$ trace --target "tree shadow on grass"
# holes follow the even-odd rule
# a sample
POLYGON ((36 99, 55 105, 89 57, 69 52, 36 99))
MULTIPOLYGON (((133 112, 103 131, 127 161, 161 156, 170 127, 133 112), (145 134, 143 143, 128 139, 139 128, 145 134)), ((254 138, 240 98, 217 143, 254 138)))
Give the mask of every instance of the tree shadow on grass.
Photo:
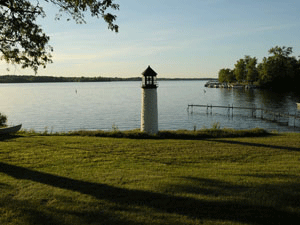
MULTIPOLYGON (((117 187, 105 184, 101 184, 83 181, 37 171, 22 167, 0 162, 0 173, 4 173, 17 179, 22 179, 37 182, 55 187, 78 192, 84 194, 89 195, 101 200, 105 200, 126 206, 142 206, 154 209, 161 212, 186 216, 195 219, 202 219, 219 220, 228 222, 231 221, 252 224, 293 224, 293 221, 299 221, 300 217, 298 214, 256 204, 251 204, 241 201, 217 201, 201 200, 193 198, 176 196, 168 194, 159 193, 141 190, 135 190, 117 187)), ((204 181, 210 183, 210 188, 225 185, 221 183, 214 183, 211 181, 204 181)))
POLYGON ((247 192, 250 188, 246 186, 242 185, 233 185, 232 183, 218 180, 204 178, 192 177, 180 177, 180 179, 185 179, 183 180, 188 181, 181 184, 173 185, 170 189, 175 192, 180 193, 194 194, 201 195, 216 197, 223 196, 229 196, 236 195, 240 193, 247 192))
POLYGON ((269 173, 259 173, 255 174, 241 174, 241 176, 252 177, 269 180, 267 179, 281 179, 286 181, 283 183, 279 183, 270 185, 268 184, 264 184, 259 187, 259 191, 261 196, 264 195, 264 198, 268 198, 280 205, 287 207, 295 208, 299 208, 300 204, 300 176, 291 175, 287 174, 269 173))
POLYGON ((300 151, 300 146, 299 148, 295 147, 279 146, 275 145, 271 145, 258 143, 254 143, 238 141, 229 140, 211 139, 207 139, 207 141, 218 142, 229 144, 233 144, 247 146, 257 147, 270 148, 282 150, 295 151, 300 151))
MULTIPOLYGON (((13 215, 19 216, 22 218, 13 218, 17 224, 27 224, 58 225, 91 224, 99 225, 102 224, 127 224, 138 225, 138 223, 134 223, 131 221, 127 221, 123 218, 119 218, 115 216, 107 211, 95 209, 96 210, 83 210, 79 212, 75 210, 59 209, 54 208, 26 200, 22 200, 11 198, 10 196, 5 198, 0 198, 0 208, 13 213, 12 215, 4 215, 0 220, 1 224, 10 224, 13 215)), ((73 204, 81 204, 77 202, 73 204)))
POLYGON ((1 183, 0 181, 0 188, 6 188, 10 186, 4 183, 1 183))
POLYGON ((172 185, 171 189, 177 193, 182 193, 202 195, 212 197, 233 197, 246 198, 253 202, 258 202, 260 201, 274 205, 286 208, 295 208, 299 209, 300 193, 299 176, 283 176, 280 174, 248 174, 244 175, 244 174, 240 176, 256 177, 265 179, 272 178, 270 179, 279 178, 290 180, 292 177, 293 181, 291 182, 286 181, 281 183, 271 184, 264 182, 260 185, 253 186, 239 185, 234 185, 230 182, 223 181, 211 179, 207 179, 195 177, 179 177, 188 181, 183 184, 172 185))
MULTIPOLYGON (((7 215, 3 214, 1 220, 3 224, 14 224, 10 221, 12 220, 11 216, 15 214, 16 215, 15 217, 22 215, 22 223, 25 224, 33 224, 54 225, 61 225, 61 222, 52 217, 48 214, 44 212, 43 212, 35 205, 25 200, 17 200, 10 197, 5 197, 7 198, 0 198, 0 208, 6 209, 3 211, 7 211, 12 213, 12 215, 7 215)), ((15 220, 14 223, 19 224, 21 224, 16 222, 15 218, 12 218, 15 220)))
POLYGON ((12 139, 16 139, 17 138, 22 137, 22 136, 14 134, 4 134, 0 135, 0 141, 4 141, 12 139))

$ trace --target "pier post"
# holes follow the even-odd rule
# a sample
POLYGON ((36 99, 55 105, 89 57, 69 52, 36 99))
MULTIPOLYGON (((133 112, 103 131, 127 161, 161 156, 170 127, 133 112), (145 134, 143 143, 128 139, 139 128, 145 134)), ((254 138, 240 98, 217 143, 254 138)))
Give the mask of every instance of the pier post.
POLYGON ((229 118, 230 116, 230 104, 228 104, 228 109, 227 112, 229 118))
POLYGON ((253 105, 252 110, 252 117, 255 118, 256 118, 256 107, 257 106, 253 105))

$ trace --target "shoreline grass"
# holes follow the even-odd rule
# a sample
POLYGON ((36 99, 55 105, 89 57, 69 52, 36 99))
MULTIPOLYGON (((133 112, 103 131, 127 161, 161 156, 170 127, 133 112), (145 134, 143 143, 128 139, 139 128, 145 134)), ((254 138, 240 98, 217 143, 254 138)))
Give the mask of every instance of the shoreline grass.
POLYGON ((195 140, 199 140, 209 138, 219 138, 242 137, 262 137, 271 135, 273 134, 263 129, 259 128, 240 130, 225 128, 222 129, 218 128, 212 128, 208 129, 202 129, 193 131, 189 130, 164 130, 160 131, 156 134, 149 134, 145 132, 140 131, 140 129, 121 131, 117 129, 114 129, 110 131, 96 130, 97 131, 86 130, 82 130, 66 132, 49 132, 47 129, 43 132, 36 132, 33 130, 26 131, 26 129, 18 133, 23 134, 30 135, 57 136, 79 136, 102 137, 122 138, 139 139, 178 139, 195 140))
POLYGON ((296 133, 272 135, 261 131, 252 132, 252 137, 245 131, 241 137, 225 135, 219 130, 210 136, 198 134, 194 136, 188 131, 189 136, 184 136, 186 131, 175 131, 159 137, 143 138, 129 136, 123 138, 107 137, 97 137, 98 133, 41 134, 21 132, 2 140, 0 146, 0 224, 15 225, 52 224, 57 225, 136 224, 218 224, 293 224, 300 219, 300 142, 300 134, 296 133))

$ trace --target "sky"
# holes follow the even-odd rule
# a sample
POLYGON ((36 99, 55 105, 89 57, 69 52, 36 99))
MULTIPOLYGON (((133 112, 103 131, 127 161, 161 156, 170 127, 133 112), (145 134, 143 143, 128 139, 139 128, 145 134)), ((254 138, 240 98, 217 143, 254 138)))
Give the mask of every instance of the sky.
MULTIPOLYGON (((54 18, 59 9, 48 3, 42 3, 48 17, 37 21, 50 37, 50 45, 54 48, 53 57, 54 63, 48 65, 46 69, 40 68, 37 75, 85 77, 138 77, 150 65, 157 73, 160 78, 217 78, 219 70, 225 68, 233 69, 235 62, 246 55, 257 58, 260 63, 263 58, 268 56, 268 49, 277 46, 293 47, 293 56, 300 56, 300 1, 290 0, 155 0, 148 1, 141 0, 115 0, 120 6, 120 10, 114 12, 117 16, 116 22, 119 26, 119 34, 107 29, 107 25, 103 20, 86 16, 86 24, 77 24, 73 21, 66 21, 67 17, 63 17, 58 21, 54 18)), ((0 61, 0 75, 8 74, 13 75, 34 75, 33 71, 4 63, 0 61)))

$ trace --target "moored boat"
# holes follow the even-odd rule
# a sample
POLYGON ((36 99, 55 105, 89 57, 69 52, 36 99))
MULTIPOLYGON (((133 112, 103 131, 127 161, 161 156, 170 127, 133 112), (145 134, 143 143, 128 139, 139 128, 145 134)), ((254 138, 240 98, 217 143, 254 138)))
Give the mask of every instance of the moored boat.
POLYGON ((18 124, 20 125, 12 126, 8 127, 0 128, 0 135, 3 134, 9 134, 18 132, 21 128, 22 126, 22 124, 18 124))
POLYGON ((210 88, 219 88, 221 84, 217 81, 209 81, 203 86, 210 88))

